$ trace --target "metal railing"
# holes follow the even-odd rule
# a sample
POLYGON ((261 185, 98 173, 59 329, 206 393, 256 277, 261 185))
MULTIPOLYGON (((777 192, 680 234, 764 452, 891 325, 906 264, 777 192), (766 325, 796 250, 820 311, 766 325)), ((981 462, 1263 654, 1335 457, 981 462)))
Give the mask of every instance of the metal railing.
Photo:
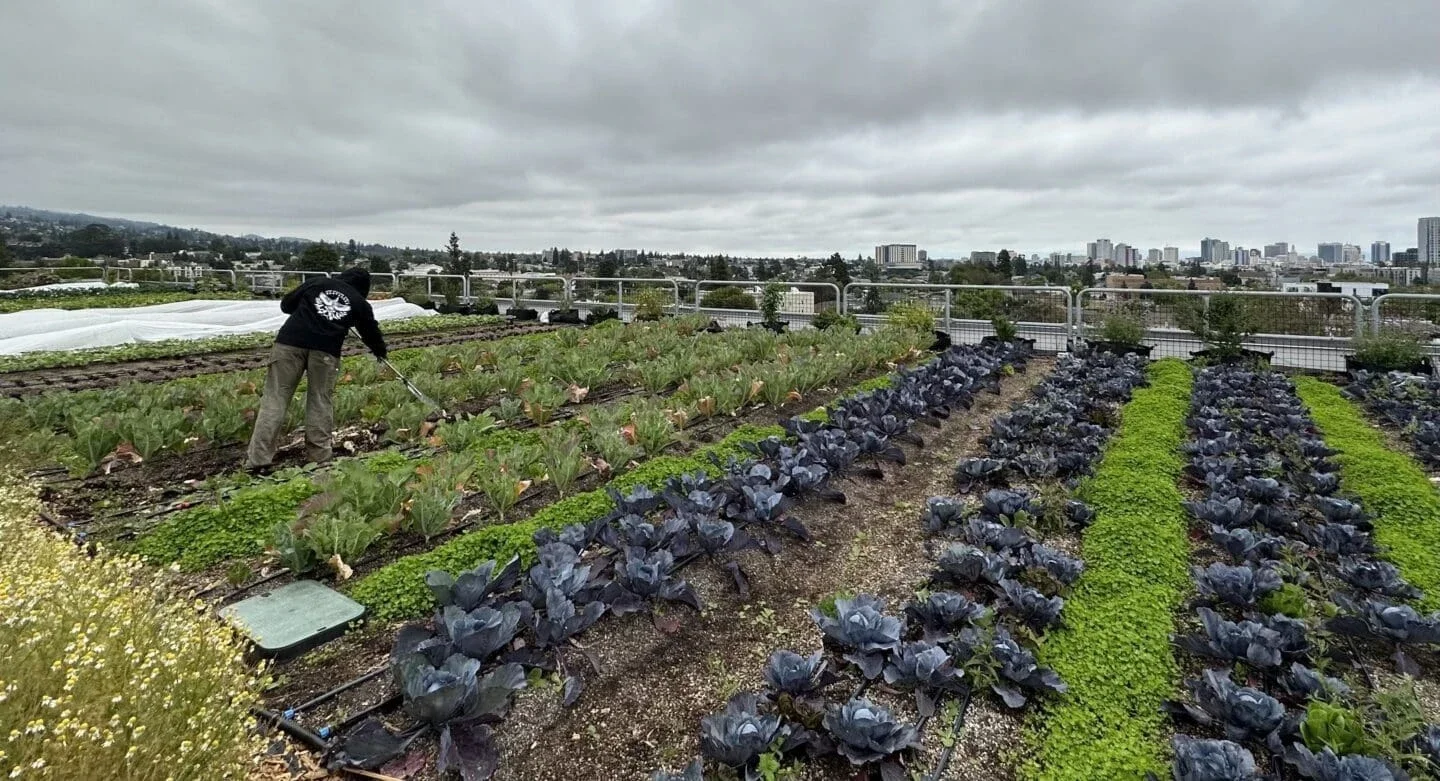
POLYGON ((881 313, 895 303, 906 300, 919 301, 929 306, 939 319, 937 327, 959 342, 973 343, 995 334, 992 319, 1003 318, 1016 324, 1018 337, 1036 340, 1037 349, 1056 351, 1067 349, 1071 340, 1072 294, 1069 288, 1057 286, 981 285, 960 285, 862 282, 847 284, 842 295, 843 312, 857 316, 863 325, 874 326, 883 321, 881 313), (851 294, 857 291, 865 291, 861 301, 855 301, 851 294), (904 291, 918 291, 919 296, 904 291))
POLYGON ((567 298, 574 303, 593 305, 598 304, 608 306, 613 304, 623 320, 626 312, 624 300, 625 284, 629 283, 635 286, 670 287, 672 292, 672 313, 679 313, 682 307, 680 287, 682 283, 688 285, 693 284, 694 280, 684 280, 672 278, 652 278, 582 277, 567 277, 567 298), (599 284, 616 284, 616 302, 594 301, 580 301, 575 294, 575 283, 582 283, 593 286, 599 284))
POLYGON ((1365 306, 1357 297, 1338 293, 1292 293, 1272 291, 1214 291, 1158 289, 1087 288, 1077 293, 1073 307, 1074 335, 1077 340, 1095 340, 1103 337, 1105 321, 1112 318, 1140 325, 1143 330, 1143 343, 1152 347, 1152 356, 1188 357, 1207 348, 1205 342, 1194 332, 1208 321, 1212 301, 1219 297, 1233 298, 1241 304, 1237 316, 1252 332, 1241 341, 1244 348, 1273 354, 1272 364, 1306 369, 1344 370, 1345 356, 1353 350, 1352 339, 1364 332, 1365 306))
POLYGON ((773 282, 785 288, 787 293, 793 288, 802 292, 808 289, 831 291, 833 297, 828 301, 815 301, 810 312, 785 311, 783 300, 777 315, 779 320, 790 325, 808 325, 816 314, 828 308, 840 311, 843 306, 843 295, 839 285, 828 282, 791 282, 780 280, 758 282, 707 280, 694 281, 694 300, 691 311, 708 314, 723 325, 741 325, 759 320, 762 315, 760 307, 764 286, 773 282), (707 289, 715 290, 727 287, 742 288, 758 286, 762 289, 759 295, 750 294, 756 304, 755 308, 745 309, 704 306, 703 301, 707 289))
POLYGON ((237 277, 248 278, 251 292, 279 292, 285 290, 285 279, 289 276, 299 276, 302 284, 310 277, 314 276, 329 277, 330 273, 314 271, 269 270, 236 271, 237 277), (261 278, 266 280, 266 284, 261 284, 261 278), (273 285, 269 283, 271 279, 276 280, 273 285))
MULTIPOLYGON (((1115 317, 1137 323, 1154 356, 1189 357, 1207 346, 1195 331, 1202 330, 1217 296, 1240 300, 1242 316, 1252 324, 1242 343, 1246 348, 1271 353, 1274 365, 1308 369, 1343 370, 1356 338, 1364 334, 1402 333, 1420 339, 1431 356, 1440 360, 1440 294, 1395 293, 1378 296, 1369 304, 1349 294, 1268 291, 1087 288, 1076 293, 1060 286, 968 285, 857 281, 849 283, 772 281, 788 289, 830 291, 838 313, 853 315, 868 329, 884 324, 887 310, 900 301, 921 301, 935 313, 938 328, 962 344, 994 335, 993 317, 1015 322, 1020 337, 1035 339, 1038 350, 1057 351, 1104 337, 1106 320, 1115 317)), ((753 322, 760 316, 758 297, 755 310, 703 307, 705 294, 726 286, 764 288, 765 282, 626 277, 622 278, 549 275, 467 275, 372 272, 372 277, 396 290, 409 280, 425 280, 426 294, 433 300, 452 294, 465 304, 493 294, 499 304, 509 292, 509 307, 558 308, 565 302, 580 311, 612 307, 628 320, 635 307, 624 297, 638 288, 666 288, 671 313, 702 312, 729 326, 753 322), (582 299, 578 293, 613 286, 615 300, 582 299), (535 285, 559 285, 557 300, 533 295, 535 285)), ((280 292, 288 279, 332 276, 326 272, 206 270, 201 275, 227 276, 233 288, 280 292)), ((107 281, 139 277, 131 267, 70 266, 64 267, 0 268, 0 272, 38 272, 107 281)), ((808 327, 814 314, 781 310, 779 318, 794 327, 808 327)))
POLYGON ((1411 294, 1397 293, 1378 296, 1372 302, 1370 308, 1370 333, 1376 335, 1400 335, 1409 337, 1419 342, 1432 360, 1440 358, 1440 294, 1411 294))

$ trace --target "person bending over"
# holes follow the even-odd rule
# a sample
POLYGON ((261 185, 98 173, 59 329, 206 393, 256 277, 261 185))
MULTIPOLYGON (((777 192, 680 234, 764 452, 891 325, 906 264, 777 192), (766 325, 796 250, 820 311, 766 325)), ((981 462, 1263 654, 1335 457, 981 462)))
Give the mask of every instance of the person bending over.
POLYGON ((303 375, 308 378, 305 412, 306 455, 309 462, 322 463, 332 458, 333 394, 339 370, 343 343, 350 328, 356 328, 365 344, 379 358, 385 358, 388 350, 367 296, 370 289, 370 275, 365 269, 349 268, 334 278, 314 278, 283 297, 280 310, 289 316, 279 332, 269 358, 261 403, 247 454, 247 469, 260 471, 271 467, 286 418, 289 403, 303 375))

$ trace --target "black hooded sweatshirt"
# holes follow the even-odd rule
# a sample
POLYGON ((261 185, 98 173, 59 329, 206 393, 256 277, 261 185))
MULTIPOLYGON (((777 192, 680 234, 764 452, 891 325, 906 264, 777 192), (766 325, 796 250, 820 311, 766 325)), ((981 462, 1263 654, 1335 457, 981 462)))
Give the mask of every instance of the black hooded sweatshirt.
POLYGON ((370 272, 359 268, 349 268, 334 278, 318 277, 305 282, 282 299, 281 310, 289 316, 276 337, 277 343, 304 349, 319 350, 340 357, 346 335, 352 327, 356 329, 364 342, 374 354, 382 358, 387 355, 387 348, 367 296, 370 288, 370 272))

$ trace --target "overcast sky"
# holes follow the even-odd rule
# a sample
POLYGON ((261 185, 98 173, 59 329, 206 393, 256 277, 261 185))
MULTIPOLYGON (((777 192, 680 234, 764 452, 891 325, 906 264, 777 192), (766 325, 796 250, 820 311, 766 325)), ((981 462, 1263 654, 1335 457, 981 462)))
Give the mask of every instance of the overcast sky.
POLYGON ((135 0, 6 2, 0 44, 0 202, 138 218, 222 231, 439 247, 452 229, 469 249, 632 248, 784 255, 871 252, 877 242, 914 242, 938 257, 1001 247, 1084 252, 1085 242, 1102 236, 1145 248, 1172 243, 1192 253, 1206 235, 1249 246, 1286 239, 1313 253, 1318 241, 1416 243, 1416 218, 1440 213, 1440 2, 1433 0, 724 0, 525 0, 135 0))

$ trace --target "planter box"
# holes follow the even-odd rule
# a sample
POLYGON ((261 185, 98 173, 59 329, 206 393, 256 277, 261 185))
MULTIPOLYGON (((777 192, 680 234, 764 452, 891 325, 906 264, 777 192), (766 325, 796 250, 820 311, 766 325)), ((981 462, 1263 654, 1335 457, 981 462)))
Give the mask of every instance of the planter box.
POLYGON ((583 322, 578 310, 553 310, 549 313, 548 322, 554 324, 568 324, 579 325, 583 322))
POLYGON ((1366 371, 1374 373, 1385 373, 1391 371, 1398 371, 1406 373, 1428 376, 1432 374, 1434 370, 1431 361, 1427 359, 1404 367, 1383 367, 1356 360, 1354 356, 1346 355, 1345 360, 1346 373, 1353 374, 1358 371, 1366 371))
POLYGON ((530 308, 512 308, 506 313, 510 318, 516 321, 538 321, 539 314, 537 310, 530 308))
POLYGON ((1214 348, 1197 351, 1191 354, 1191 359, 1202 359, 1212 363, 1228 365, 1246 363, 1269 363, 1274 356, 1274 352, 1264 352, 1245 349, 1240 349, 1239 354, 1224 358, 1219 358, 1214 348))
POLYGON ((1090 348, 1096 351, 1121 355, 1134 354, 1148 358, 1153 350, 1153 346, 1145 345, 1135 345, 1109 341, 1097 340, 1085 342, 1090 348))

